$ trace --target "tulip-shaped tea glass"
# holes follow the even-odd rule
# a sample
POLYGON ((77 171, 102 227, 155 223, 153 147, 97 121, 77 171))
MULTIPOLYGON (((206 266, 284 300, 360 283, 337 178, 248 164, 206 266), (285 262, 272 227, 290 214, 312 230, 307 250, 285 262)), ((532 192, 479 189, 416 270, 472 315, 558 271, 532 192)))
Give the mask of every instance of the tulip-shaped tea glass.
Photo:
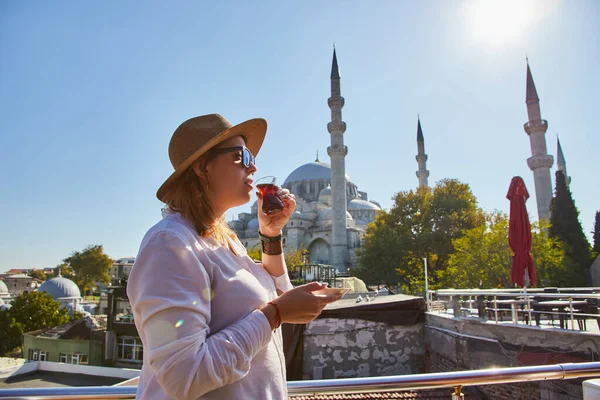
POLYGON ((262 210, 264 214, 271 215, 280 212, 284 209, 284 205, 280 198, 278 197, 277 192, 279 188, 276 184, 276 178, 273 176, 267 176, 259 179, 257 181, 256 187, 260 193, 262 197, 263 201, 262 210))

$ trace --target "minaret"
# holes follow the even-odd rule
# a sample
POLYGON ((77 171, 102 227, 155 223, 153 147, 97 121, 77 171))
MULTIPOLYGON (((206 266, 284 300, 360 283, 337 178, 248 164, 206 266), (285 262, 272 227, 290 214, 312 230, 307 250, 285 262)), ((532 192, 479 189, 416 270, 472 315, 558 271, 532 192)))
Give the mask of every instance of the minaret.
POLYGON ((542 119, 540 109, 539 100, 528 62, 527 63, 526 100, 528 117, 529 121, 524 124, 524 129, 529 136, 532 155, 527 161, 529 168, 533 171, 538 214, 539 221, 543 219, 549 221, 550 217, 550 205, 552 198, 552 187, 550 175, 550 169, 553 164, 553 157, 547 154, 547 150, 545 136, 548 126, 547 121, 542 119))
POLYGON ((416 157, 416 161, 418 162, 418 171, 415 173, 419 180, 419 189, 428 188, 428 180, 429 172, 426 168, 426 162, 428 158, 427 154, 425 154, 424 145, 424 139, 420 122, 420 118, 418 117, 417 135, 417 139, 418 153, 416 157))
POLYGON ((567 172, 566 163, 560 142, 557 136, 557 168, 558 170, 563 172, 564 175, 566 180, 567 186, 570 185, 571 179, 572 178, 568 176, 567 172))
POLYGON ((331 96, 328 100, 328 104, 331 110, 331 121, 327 126, 331 139, 331 145, 327 150, 331 160, 331 172, 332 208, 333 216, 332 233, 331 260, 332 266, 340 272, 345 272, 348 253, 346 222, 347 203, 346 196, 345 161, 345 157, 347 153, 347 147, 344 146, 343 135, 346 130, 346 124, 342 120, 342 114, 341 110, 344 105, 344 99, 341 95, 340 82, 340 78, 336 54, 334 46, 331 76, 331 96))

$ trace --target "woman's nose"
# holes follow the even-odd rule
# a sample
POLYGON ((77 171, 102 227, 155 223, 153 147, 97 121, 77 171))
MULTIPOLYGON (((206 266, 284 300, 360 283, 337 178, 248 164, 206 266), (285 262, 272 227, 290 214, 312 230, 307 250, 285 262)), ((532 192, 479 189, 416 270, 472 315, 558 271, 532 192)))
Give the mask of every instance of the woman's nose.
POLYGON ((254 163, 255 162, 250 162, 248 169, 251 173, 254 173, 257 169, 254 163))

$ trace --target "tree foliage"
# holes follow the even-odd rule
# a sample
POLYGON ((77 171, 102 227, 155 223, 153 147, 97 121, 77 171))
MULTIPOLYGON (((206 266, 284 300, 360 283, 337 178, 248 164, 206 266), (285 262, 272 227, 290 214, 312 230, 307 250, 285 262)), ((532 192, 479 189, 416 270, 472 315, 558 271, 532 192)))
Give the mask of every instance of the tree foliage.
MULTIPOLYGON (((509 288, 514 287, 511 278, 512 253, 508 243, 508 217, 505 213, 496 212, 486 215, 486 224, 470 230, 463 236, 453 241, 455 252, 450 256, 447 269, 442 275, 442 287, 447 288, 509 288)), ((532 226, 532 254, 536 270, 537 279, 536 286, 571 286, 565 273, 567 262, 564 249, 559 241, 546 235, 547 226, 540 226, 535 222, 532 226)))
POLYGON ((46 274, 42 271, 44 270, 34 270, 29 273, 29 276, 35 279, 44 281, 47 279, 46 274))
MULTIPOLYGON (((308 254, 308 250, 303 247, 292 250, 286 250, 284 254, 285 260, 287 267, 287 271, 294 271, 296 267, 305 264, 308 254)), ((259 261, 262 259, 262 252, 259 246, 256 248, 247 250, 248 256, 253 259, 259 261)))
POLYGON ((62 261, 73 271, 75 283, 81 288, 83 292, 87 291, 91 293, 96 281, 106 283, 110 282, 110 278, 108 272, 113 263, 110 257, 103 253, 103 245, 90 245, 83 250, 74 252, 71 256, 62 261))
POLYGON ((67 309, 61 307, 60 303, 56 301, 48 294, 44 292, 29 292, 25 291, 18 296, 12 301, 10 310, 0 311, 0 350, 3 354, 20 345, 21 334, 41 329, 49 328, 68 323, 70 319, 69 318, 67 309))
POLYGON ((569 267, 568 274, 571 275, 568 280, 578 286, 585 286, 588 282, 587 277, 592 260, 591 247, 585 235, 578 218, 579 212, 575 205, 570 191, 567 185, 564 173, 561 171, 556 171, 556 183, 555 196, 551 203, 550 210, 551 212, 549 232, 550 236, 562 242, 568 259, 567 263, 569 267))
POLYGON ((60 276, 64 277, 68 279, 73 280, 74 278, 74 273, 71 267, 65 263, 63 262, 55 267, 53 271, 53 276, 55 277, 59 276, 59 272, 60 272, 60 276))
POLYGON ((389 286, 400 285, 405 293, 418 293, 423 291, 424 287, 423 259, 427 257, 430 287, 434 288, 438 286, 448 265, 449 256, 454 252, 453 240, 463 236, 468 230, 485 225, 484 214, 477 207, 476 200, 468 185, 453 179, 439 181, 433 189, 420 189, 416 191, 400 192, 394 197, 394 205, 389 212, 381 212, 367 228, 364 238, 364 244, 358 252, 360 266, 353 273, 368 284, 385 284, 389 286))

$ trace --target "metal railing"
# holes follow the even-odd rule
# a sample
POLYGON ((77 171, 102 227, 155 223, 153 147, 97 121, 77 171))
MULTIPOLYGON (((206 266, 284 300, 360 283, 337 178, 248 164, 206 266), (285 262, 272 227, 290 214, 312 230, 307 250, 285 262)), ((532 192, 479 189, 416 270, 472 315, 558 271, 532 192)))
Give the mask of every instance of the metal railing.
MULTIPOLYGON (((453 289, 429 290, 426 297, 428 311, 431 310, 434 302, 434 297, 443 302, 448 299, 445 303, 451 303, 455 317, 462 313, 456 313, 456 306, 460 311, 464 310, 471 312, 477 309, 473 306, 480 297, 487 298, 487 302, 493 308, 485 308, 494 312, 494 322, 499 323, 498 315, 503 311, 512 311, 512 323, 519 324, 518 313, 527 314, 529 324, 532 320, 532 315, 540 314, 555 315, 564 321, 566 316, 571 323, 571 329, 575 331, 575 321, 583 320, 592 318, 600 321, 600 316, 596 308, 593 314, 577 312, 575 306, 586 306, 580 300, 594 300, 597 307, 600 302, 600 288, 586 288, 554 288, 554 292, 548 292, 538 288, 520 289, 453 289), (563 305, 555 305, 554 309, 562 309, 566 312, 548 310, 544 311, 535 310, 536 307, 544 307, 544 302, 537 302, 541 299, 547 301, 552 298, 564 303, 563 305), (512 308, 499 308, 500 304, 508 305, 512 308), (523 305, 522 309, 517 309, 517 305, 520 301, 523 305), (462 307, 462 303, 469 307, 462 307)), ((592 306, 595 304, 586 304, 592 306)))
MULTIPOLYGON (((290 397, 302 395, 317 394, 350 394, 448 388, 454 388, 455 392, 452 396, 460 396, 462 387, 484 385, 542 381, 543 380, 562 380, 583 378, 600 377, 600 362, 589 362, 585 363, 572 363, 549 365, 450 372, 393 376, 303 381, 294 381, 288 382, 288 393, 290 397)), ((0 390, 0 399, 10 400, 81 399, 134 399, 137 387, 133 386, 109 386, 106 387, 27 388, 0 390)))

